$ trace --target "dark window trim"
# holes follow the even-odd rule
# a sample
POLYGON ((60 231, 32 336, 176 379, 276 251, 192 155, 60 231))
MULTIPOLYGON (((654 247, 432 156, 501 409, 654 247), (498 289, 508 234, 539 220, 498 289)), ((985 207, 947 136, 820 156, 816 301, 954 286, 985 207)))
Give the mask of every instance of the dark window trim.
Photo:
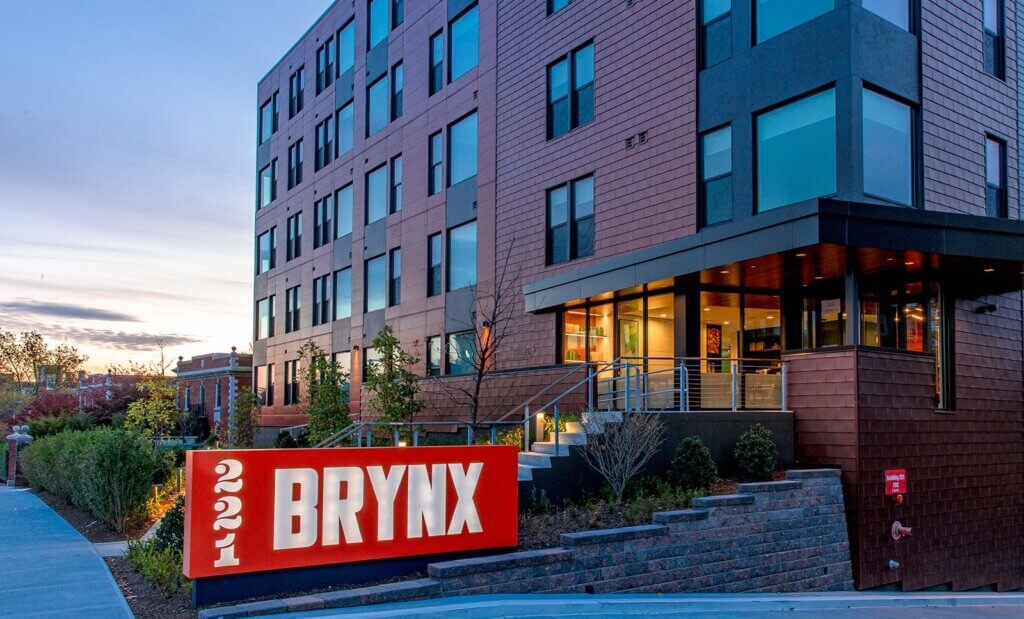
POLYGON ((588 178, 593 179, 594 189, 594 213, 584 218, 596 219, 596 174, 592 172, 571 179, 565 182, 549 187, 545 191, 545 240, 546 266, 551 266, 565 264, 584 258, 590 257, 594 254, 579 255, 578 240, 576 232, 576 227, 580 220, 576 214, 576 184, 588 178), (566 188, 567 204, 567 218, 566 223, 569 246, 566 261, 554 262, 551 250, 550 236, 552 231, 550 201, 551 192, 561 188, 566 188))
MULTIPOLYGON (((918 105, 913 101, 885 90, 877 85, 864 81, 861 88, 909 107, 910 111, 911 163, 911 204, 907 205, 864 191, 864 195, 897 207, 924 209, 923 184, 923 139, 921 114, 918 105)), ((860 122, 863 128, 863 106, 862 103, 860 122)), ((862 127, 860 138, 862 142, 861 147, 863 153, 863 129, 862 127)), ((837 111, 837 124, 839 119, 838 110, 837 111)), ((861 96, 863 102, 863 92, 861 96)))
POLYGON ((443 295, 445 286, 444 251, 445 244, 443 232, 439 231, 428 235, 427 252, 427 298, 431 298, 436 296, 443 295), (438 245, 439 251, 437 268, 440 269, 441 281, 437 290, 432 290, 433 279, 433 275, 432 271, 434 267, 433 262, 434 255, 432 241, 436 238, 439 240, 438 245))
POLYGON ((984 145, 985 155, 985 171, 983 175, 985 178, 986 200, 986 215, 998 218, 1008 218, 1009 214, 1008 193, 1008 171, 1007 167, 1008 157, 1007 152, 1008 146, 1008 141, 1000 136, 986 132, 984 145), (987 193, 990 186, 987 179, 987 167, 988 163, 987 150, 987 144, 989 140, 999 144, 999 154, 1000 158, 999 167, 1000 174, 999 199, 999 213, 994 215, 989 215, 987 207, 987 193))
MULTIPOLYGON (((452 163, 453 159, 452 152, 452 140, 451 135, 453 127, 465 121, 472 116, 477 115, 477 133, 476 137, 477 143, 477 174, 462 180, 460 183, 471 179, 479 175, 479 124, 478 109, 474 108, 473 110, 467 113, 448 124, 442 137, 444 153, 444 157, 447 158, 448 165, 444 166, 442 175, 443 179, 444 188, 452 187, 451 175, 452 163)), ((442 166, 444 161, 443 157, 442 166)))
MULTIPOLYGON (((729 121, 700 132, 697 137, 697 171, 698 175, 697 192, 698 214, 698 229, 715 226, 730 222, 735 219, 734 207, 730 209, 730 217, 725 220, 711 224, 707 224, 706 184, 734 175, 734 167, 731 162, 729 173, 720 175, 709 179, 704 179, 704 137, 724 129, 732 127, 733 122, 729 121)), ((756 177, 756 160, 753 160, 754 173, 756 177)), ((734 149, 730 143, 730 155, 734 149)))
POLYGON ((590 39, 548 63, 545 69, 545 79, 546 83, 545 94, 546 140, 556 139, 592 122, 596 116, 596 109, 593 118, 585 123, 577 123, 577 111, 574 103, 576 91, 575 80, 575 73, 576 55, 582 50, 589 46, 594 47, 594 79, 589 83, 594 90, 594 100, 596 108, 596 46, 594 40, 590 39), (551 83, 550 74, 551 68, 563 61, 567 62, 567 81, 568 89, 567 98, 569 121, 569 127, 565 132, 558 135, 553 135, 553 124, 550 112, 551 100, 551 83))
POLYGON ((451 259, 451 236, 453 231, 468 226, 472 224, 476 226, 477 232, 477 237, 475 240, 477 255, 473 257, 476 262, 476 276, 477 282, 468 286, 464 286, 453 290, 458 290, 478 285, 479 281, 479 228, 477 219, 472 219, 450 227, 446 230, 444 246, 444 254, 449 259, 444 261, 443 267, 444 271, 444 292, 453 292, 450 281, 451 277, 451 259))
POLYGON ((702 0, 698 3, 697 10, 697 18, 699 34, 697 41, 697 48, 698 66, 699 70, 704 70, 722 63, 732 57, 732 33, 730 27, 730 57, 714 65, 708 65, 706 54, 708 46, 707 43, 707 32, 710 27, 720 22, 733 17, 733 2, 738 0, 730 0, 730 10, 705 23, 703 21, 703 13, 704 5, 708 0, 702 0))
POLYGON ((390 211, 389 199, 390 189, 390 183, 388 167, 388 160, 365 173, 364 180, 364 227, 369 225, 386 219, 390 211), (385 189, 384 198, 385 202, 384 209, 384 216, 371 222, 370 217, 370 177, 382 169, 385 177, 385 189))
MULTIPOLYGON (((445 44, 445 54, 448 60, 447 65, 444 70, 444 80, 447 85, 453 83, 451 72, 452 42, 453 44, 452 26, 458 21, 474 9, 478 8, 478 2, 474 1, 467 6, 455 17, 447 22, 447 28, 448 35, 445 44)), ((479 45, 479 13, 478 16, 478 29, 477 36, 479 45)))
POLYGON ((443 28, 434 32, 428 39, 428 96, 432 96, 444 89, 444 82, 445 68, 444 68, 447 43, 444 39, 445 35, 443 28), (434 63, 434 42, 438 37, 442 37, 441 46, 441 57, 438 63, 434 63), (438 64, 441 66, 441 79, 435 86, 434 77, 434 71, 438 64))

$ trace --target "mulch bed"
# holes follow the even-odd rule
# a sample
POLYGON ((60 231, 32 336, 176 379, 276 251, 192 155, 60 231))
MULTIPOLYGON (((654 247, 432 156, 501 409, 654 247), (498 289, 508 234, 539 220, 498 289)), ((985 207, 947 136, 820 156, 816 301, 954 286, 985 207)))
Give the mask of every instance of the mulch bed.
POLYGON ((119 534, 108 524, 98 519, 87 511, 69 503, 62 498, 45 491, 33 489, 31 491, 56 512, 92 543, 113 542, 129 539, 137 539, 143 535, 150 526, 149 522, 140 523, 125 534, 119 534))
POLYGON ((198 616, 198 612, 191 608, 191 592, 189 588, 185 588, 169 598, 140 574, 132 571, 130 561, 125 557, 107 557, 105 561, 129 604, 133 613, 140 619, 155 618, 194 618, 198 616))

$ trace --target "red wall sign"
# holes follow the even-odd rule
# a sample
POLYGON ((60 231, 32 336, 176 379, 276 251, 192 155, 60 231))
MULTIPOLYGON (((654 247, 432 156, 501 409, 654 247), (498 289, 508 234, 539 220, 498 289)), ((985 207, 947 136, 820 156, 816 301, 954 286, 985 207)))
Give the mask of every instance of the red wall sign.
POLYGON ((192 578, 389 558, 517 546, 517 448, 512 446, 188 451, 186 459, 187 473, 185 515, 184 574, 192 578))
POLYGON ((905 494, 907 485, 907 477, 905 469, 885 470, 885 489, 886 495, 905 494))

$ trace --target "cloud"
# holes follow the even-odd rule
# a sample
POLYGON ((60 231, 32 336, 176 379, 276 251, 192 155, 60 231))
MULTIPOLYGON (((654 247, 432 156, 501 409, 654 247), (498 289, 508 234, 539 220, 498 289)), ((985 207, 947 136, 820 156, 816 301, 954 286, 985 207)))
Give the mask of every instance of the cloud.
POLYGON ((138 318, 126 313, 73 304, 67 304, 28 300, 0 301, 0 313, 23 313, 44 316, 88 320, 126 322, 140 322, 138 318))
MULTIPOLYGON (((125 351, 153 351, 160 345, 170 347, 201 342, 201 340, 189 335, 174 333, 130 332, 119 330, 79 327, 50 322, 42 319, 26 315, 17 315, 5 314, 0 311, 0 327, 15 331, 36 331, 49 340, 64 341, 76 346, 89 345, 101 348, 125 351)), ((6 304, 0 304, 2 311, 6 304)))

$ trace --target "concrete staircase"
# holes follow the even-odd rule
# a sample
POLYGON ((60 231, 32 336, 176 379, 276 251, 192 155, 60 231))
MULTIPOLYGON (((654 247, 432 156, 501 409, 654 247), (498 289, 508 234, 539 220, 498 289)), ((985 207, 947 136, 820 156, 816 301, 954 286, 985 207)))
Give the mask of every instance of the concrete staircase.
MULTIPOLYGON (((560 433, 557 454, 553 439, 548 441, 536 441, 531 446, 531 451, 519 453, 518 476, 519 481, 532 481, 534 469, 550 468, 552 458, 565 457, 570 454, 570 447, 574 445, 583 445, 587 443, 587 435, 581 422, 566 422, 566 430, 560 433)), ((621 422, 622 416, 621 412, 600 412, 583 412, 583 420, 590 425, 592 430, 602 428, 604 424, 621 422)))

